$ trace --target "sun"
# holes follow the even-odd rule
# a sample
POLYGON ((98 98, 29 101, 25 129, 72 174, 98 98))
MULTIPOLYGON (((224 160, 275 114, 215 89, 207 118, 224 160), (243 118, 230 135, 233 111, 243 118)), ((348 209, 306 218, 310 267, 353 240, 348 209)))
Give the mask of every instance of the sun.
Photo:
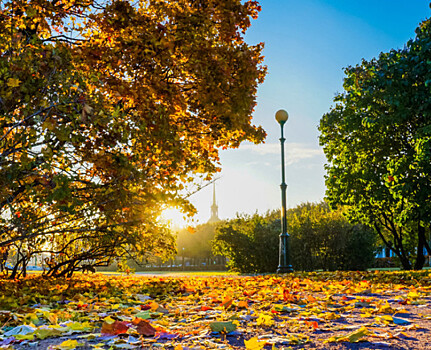
POLYGON ((190 224, 185 217, 185 215, 175 208, 168 208, 164 210, 163 211, 160 217, 160 218, 162 222, 166 223, 173 228, 183 228, 189 225, 190 224))

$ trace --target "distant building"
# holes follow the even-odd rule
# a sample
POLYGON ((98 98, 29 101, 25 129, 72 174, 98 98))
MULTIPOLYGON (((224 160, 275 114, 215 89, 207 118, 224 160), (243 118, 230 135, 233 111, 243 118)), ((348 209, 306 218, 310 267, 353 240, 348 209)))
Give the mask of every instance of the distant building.
POLYGON ((215 183, 213 185, 213 203, 211 206, 211 216, 209 220, 208 219, 208 223, 214 223, 220 221, 219 217, 218 216, 218 206, 216 202, 215 183))

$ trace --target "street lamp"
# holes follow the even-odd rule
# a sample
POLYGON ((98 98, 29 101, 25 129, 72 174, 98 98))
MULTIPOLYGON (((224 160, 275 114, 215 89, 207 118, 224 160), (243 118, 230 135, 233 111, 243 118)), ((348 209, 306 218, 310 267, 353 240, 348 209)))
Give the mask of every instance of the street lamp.
POLYGON ((280 140, 281 148, 281 168, 282 182, 280 186, 281 190, 282 197, 281 220, 281 230, 279 246, 279 265, 277 269, 277 273, 289 273, 294 272, 290 260, 290 238, 287 232, 286 202, 286 190, 287 186, 285 182, 285 178, 284 145, 285 140, 283 130, 284 125, 288 119, 288 113, 284 110, 280 110, 275 113, 275 118, 280 125, 281 129, 281 136, 280 140))

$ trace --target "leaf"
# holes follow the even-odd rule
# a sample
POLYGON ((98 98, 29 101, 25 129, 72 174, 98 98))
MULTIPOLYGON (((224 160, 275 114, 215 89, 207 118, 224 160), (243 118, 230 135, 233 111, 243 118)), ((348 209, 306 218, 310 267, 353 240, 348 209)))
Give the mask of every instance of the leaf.
POLYGON ((156 333, 156 329, 153 327, 152 326, 149 321, 137 318, 136 317, 133 321, 133 323, 136 327, 136 331, 141 335, 143 335, 147 337, 153 337, 156 333))
POLYGON ((14 87, 18 87, 20 85, 21 81, 19 79, 13 78, 9 78, 7 84, 8 86, 13 88, 14 87))
POLYGON ((248 308, 248 302, 243 300, 241 301, 239 301, 237 305, 238 308, 248 308))
POLYGON ((59 328, 52 328, 48 327, 46 328, 38 328, 34 333, 36 337, 43 340, 49 337, 54 337, 59 336, 63 334, 64 330, 60 330, 59 328))
POLYGON ((221 304, 221 306, 225 308, 226 309, 227 309, 232 305, 233 301, 232 297, 228 296, 226 296, 223 300, 221 304))
POLYGON ((294 308, 282 305, 277 304, 275 305, 274 306, 274 310, 278 312, 285 313, 290 313, 299 311, 301 309, 298 307, 294 307, 294 308))
POLYGON ((67 341, 63 341, 61 344, 54 346, 54 349, 65 350, 69 350, 74 349, 81 346, 84 346, 84 343, 80 343, 76 340, 66 340, 67 341))
POLYGON ((36 328, 28 325, 21 325, 11 329, 3 334, 4 337, 9 337, 17 335, 24 335, 32 333, 36 330, 36 328))
POLYGON ((103 319, 105 323, 109 324, 113 324, 116 320, 109 316, 108 316, 103 319))
POLYGON ((388 315, 384 315, 380 316, 377 316, 375 319, 375 320, 377 323, 388 324, 393 322, 393 320, 392 316, 388 315))
POLYGON ((377 312, 382 313, 392 313, 396 312, 396 310, 392 308, 390 304, 386 301, 385 301, 383 305, 382 305, 378 308, 377 312))
POLYGON ((420 297, 419 293, 415 290, 411 290, 413 291, 409 291, 408 295, 406 296, 410 299, 414 300, 419 298, 420 297))
POLYGON ((149 305, 151 309, 151 311, 155 312, 159 308, 159 304, 158 303, 153 301, 153 303, 152 301, 149 305))
POLYGON ((210 323, 210 327, 212 331, 212 332, 225 333, 229 333, 234 331, 237 329, 237 325, 232 322, 220 322, 216 321, 210 323))
POLYGON ((83 323, 77 322, 71 322, 67 324, 67 326, 70 330, 80 332, 90 332, 95 328, 87 321, 83 323))
POLYGON ((259 350, 263 349, 266 344, 266 341, 259 341, 257 337, 253 337, 248 340, 244 340, 244 343, 247 350, 259 350))
POLYGON ((369 333, 368 329, 364 326, 363 327, 347 336, 349 342, 354 343, 358 342, 362 339, 367 335, 369 334, 369 333))
POLYGON ((369 333, 368 329, 364 326, 361 327, 361 328, 347 335, 341 336, 335 336, 331 337, 326 340, 325 339, 325 343, 330 342, 348 342, 355 343, 361 341, 365 336, 369 334, 369 333))
POLYGON ((136 318, 145 319, 143 320, 148 319, 150 319, 151 318, 150 311, 142 311, 136 314, 135 315, 136 318))
POLYGON ((127 332, 129 328, 126 324, 125 322, 119 321, 114 321, 113 323, 109 323, 105 322, 102 324, 101 333, 107 335, 115 335, 127 333, 127 332))
POLYGON ((273 317, 270 315, 262 313, 260 313, 256 321, 258 326, 272 326, 274 323, 273 317))

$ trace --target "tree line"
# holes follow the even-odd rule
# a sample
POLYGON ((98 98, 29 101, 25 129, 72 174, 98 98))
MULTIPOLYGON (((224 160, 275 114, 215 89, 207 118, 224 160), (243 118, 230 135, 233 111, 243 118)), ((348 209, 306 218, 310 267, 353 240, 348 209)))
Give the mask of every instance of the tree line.
MULTIPOLYGON (((305 203, 287 211, 288 232, 290 236, 290 256, 294 270, 307 271, 320 270, 365 270, 373 265, 378 244, 377 237, 373 230, 363 225, 349 223, 343 214, 343 210, 333 210, 324 202, 318 203, 305 203)), ((279 237, 281 230, 280 214, 278 210, 266 214, 240 215, 234 219, 223 222, 217 226, 212 244, 213 253, 228 257, 228 266, 231 270, 243 273, 252 273, 275 272, 279 263, 279 237)))

